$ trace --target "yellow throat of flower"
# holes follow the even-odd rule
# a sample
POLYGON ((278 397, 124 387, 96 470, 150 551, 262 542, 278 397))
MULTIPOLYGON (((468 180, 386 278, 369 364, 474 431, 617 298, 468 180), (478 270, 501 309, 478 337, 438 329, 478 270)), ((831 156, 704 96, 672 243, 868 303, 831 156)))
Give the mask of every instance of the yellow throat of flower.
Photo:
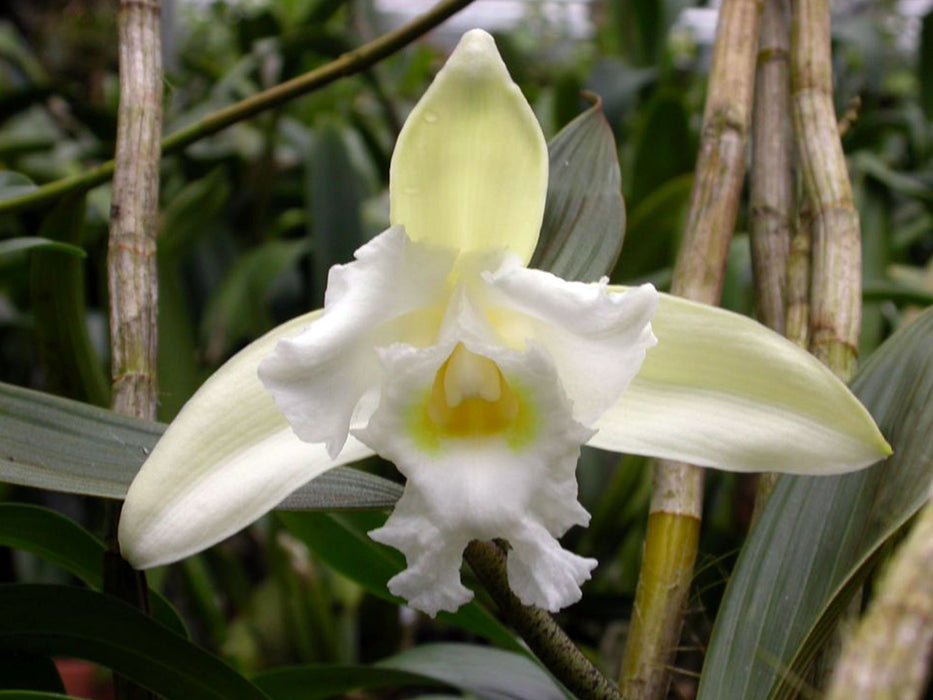
POLYGON ((458 343, 447 361, 439 368, 426 401, 419 402, 414 413, 413 428, 419 443, 425 448, 435 448, 441 438, 468 438, 505 434, 513 448, 530 436, 532 424, 528 402, 522 399, 522 393, 510 385, 494 361, 470 351, 458 343))

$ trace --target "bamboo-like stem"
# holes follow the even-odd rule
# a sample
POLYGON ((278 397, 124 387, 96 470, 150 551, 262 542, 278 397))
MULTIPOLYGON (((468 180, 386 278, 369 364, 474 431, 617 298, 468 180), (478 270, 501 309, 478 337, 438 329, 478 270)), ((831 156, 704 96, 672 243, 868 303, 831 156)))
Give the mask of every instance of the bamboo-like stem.
MULTIPOLYGON (((746 151, 753 97, 761 8, 761 0, 725 0, 721 6, 704 114, 702 136, 684 241, 675 266, 672 293, 714 305, 721 295, 728 250, 736 218, 745 171, 746 151)), ((678 643, 699 540, 703 487, 703 470, 688 464, 659 461, 655 466, 652 499, 632 622, 622 661, 620 686, 623 696, 647 700, 665 697, 670 681, 669 669, 678 643)))
POLYGON ((812 261, 809 326, 811 351, 845 381, 854 373, 861 315, 861 248, 859 222, 842 147, 833 103, 831 61, 830 14, 827 0, 794 0, 791 29, 791 87, 792 113, 805 189, 813 210, 812 245, 812 261))
MULTIPOLYGON (((407 24, 341 56, 328 64, 206 116, 201 120, 165 138, 162 144, 162 154, 178 152, 191 144, 248 118, 326 86, 340 78, 357 74, 406 46, 472 2, 474 0, 442 0, 430 10, 407 24)), ((114 161, 108 161, 81 173, 46 184, 25 195, 0 202, 0 214, 7 214, 48 204, 68 193, 86 191, 109 180, 114 175, 114 161)))
POLYGON ((879 592, 853 634, 846 640, 825 700, 848 700, 852 698, 882 698, 894 700, 911 700, 922 697, 930 675, 930 661, 933 648, 933 504, 928 503, 921 512, 907 539, 898 550, 877 588, 879 592))
POLYGON ((809 296, 812 238, 811 234, 812 220, 812 211, 807 207, 800 210, 791 245, 788 261, 786 294, 787 302, 785 333, 787 338, 804 349, 809 349, 809 296))
MULTIPOLYGON (((758 315, 763 323, 780 334, 785 332, 787 301, 788 261, 794 217, 793 132, 789 116, 790 102, 789 59, 789 0, 763 0, 753 119, 750 188, 750 225, 752 258, 758 315)), ((762 473, 758 480, 752 522, 756 521, 777 481, 777 473, 762 473)))
POLYGON ((537 607, 524 605, 513 593, 508 584, 506 555, 496 543, 487 541, 472 541, 465 551, 465 558, 484 587, 490 594, 507 620, 513 625, 531 649, 554 676, 578 697, 588 700, 621 700, 621 696, 616 688, 582 653, 546 611, 537 607))
MULTIPOLYGON (((162 55, 160 25, 161 0, 120 0, 118 12, 120 95, 108 255, 108 280, 110 308, 112 397, 113 407, 119 413, 149 420, 156 419, 157 304, 156 245, 162 112, 162 55)), ((120 557, 116 537, 119 505, 109 507, 108 546, 104 569, 104 590, 144 610, 148 605, 144 574, 135 571, 120 557)), ((115 694, 118 700, 141 700, 155 696, 115 675, 115 694)))
POLYGON ((750 206, 749 210, 752 259, 758 316, 765 325, 783 334, 786 314, 785 297, 787 266, 794 212, 793 169, 793 133, 789 115, 790 104, 788 59, 789 51, 789 0, 763 0, 760 43, 758 55, 751 145, 750 206))

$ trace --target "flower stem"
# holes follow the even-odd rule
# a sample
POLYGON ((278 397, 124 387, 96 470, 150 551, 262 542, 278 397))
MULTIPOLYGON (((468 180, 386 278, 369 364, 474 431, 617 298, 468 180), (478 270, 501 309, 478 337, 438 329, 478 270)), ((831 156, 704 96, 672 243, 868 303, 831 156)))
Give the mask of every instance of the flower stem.
POLYGON ((879 592, 853 634, 846 641, 826 696, 826 700, 845 700, 849 698, 917 698, 923 696, 930 673, 930 655, 933 648, 933 504, 928 503, 921 512, 907 539, 895 555, 878 587, 879 592))
MULTIPOLYGON (((784 334, 786 325, 789 281, 788 266, 794 217, 793 133, 789 115, 790 107, 788 58, 789 54, 789 0, 763 0, 753 116, 750 185, 750 231, 752 260, 758 316, 763 323, 777 332, 784 334)), ((758 479, 752 522, 755 522, 777 480, 778 473, 761 473, 758 479)), ((804 282, 809 283, 809 267, 804 282)))
MULTIPOLYGON (((710 304, 717 303, 721 295, 726 261, 742 188, 753 95, 761 9, 761 0, 725 0, 721 6, 704 114, 702 136, 685 236, 675 267, 672 293, 710 304)), ((670 681, 669 671, 678 641, 698 547, 703 487, 703 470, 687 464, 659 461, 655 467, 652 499, 645 545, 645 557, 639 576, 632 625, 623 656, 620 684, 623 696, 649 700, 665 697, 670 681)))
MULTIPOLYGON (((165 138, 162 144, 162 154, 179 152, 191 144, 250 117, 326 86, 340 78, 356 74, 370 67, 382 59, 403 48, 472 2, 474 0, 442 0, 430 10, 407 24, 368 43, 315 70, 257 94, 207 116, 201 120, 165 138)), ((115 161, 108 161, 76 175, 60 179, 44 185, 25 195, 0 202, 0 214, 7 214, 37 207, 55 200, 70 192, 86 191, 109 180, 114 174, 115 161)))
POLYGON ((506 617, 549 671, 577 696, 586 700, 622 700, 617 688, 582 653, 546 611, 536 607, 522 604, 508 586, 506 555, 496 543, 485 541, 472 541, 465 551, 465 558, 474 572, 506 617))
MULTIPOLYGON (((108 280, 110 307, 112 395, 113 407, 119 413, 149 420, 155 420, 157 401, 155 371, 157 360, 157 293, 156 254, 160 145, 162 118, 162 54, 160 32, 161 0, 120 0, 118 12, 118 41, 120 64, 120 95, 108 255, 108 280)), ((119 505, 109 506, 107 545, 103 590, 143 610, 147 608, 146 580, 143 573, 134 571, 120 556, 116 539, 119 505)), ((115 675, 115 695, 120 700, 154 698, 153 694, 115 675)))

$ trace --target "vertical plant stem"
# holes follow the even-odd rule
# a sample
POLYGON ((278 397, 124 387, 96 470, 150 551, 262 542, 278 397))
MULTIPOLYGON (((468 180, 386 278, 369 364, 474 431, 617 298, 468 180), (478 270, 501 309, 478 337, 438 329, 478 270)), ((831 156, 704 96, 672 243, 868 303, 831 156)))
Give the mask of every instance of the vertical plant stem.
POLYGON ((809 207, 802 207, 799 212, 792 240, 788 261, 786 294, 787 302, 785 333, 787 338, 804 349, 809 348, 809 294, 812 238, 811 234, 812 220, 812 212, 809 207))
MULTIPOLYGON (((750 189, 750 225, 752 258, 758 315, 763 323, 779 333, 785 333, 789 252, 794 218, 793 131, 789 116, 790 105, 789 54, 789 0, 763 0, 753 114, 750 189)), ((777 480, 777 473, 764 473, 759 476, 753 518, 753 523, 757 518, 777 480)))
MULTIPOLYGON (((812 210, 811 241, 812 248, 809 317, 809 350, 843 380, 848 381, 855 372, 861 317, 861 242, 859 218, 854 202, 834 107, 832 77, 830 15, 828 0, 793 0, 791 30, 791 91, 792 113, 806 200, 812 210)), ((816 665, 817 685, 828 677, 844 642, 838 625, 835 634, 824 647, 816 665)), ((857 596, 849 608, 849 616, 858 615, 859 600, 857 596)), ((805 225, 808 217, 800 216, 805 225)))
MULTIPOLYGON (((110 299, 111 365, 114 409, 123 414, 151 420, 156 418, 157 305, 156 244, 162 104, 162 75, 160 29, 160 0, 120 0, 118 14, 120 77, 120 99, 108 252, 108 283, 110 299)), ((104 590, 144 610, 148 607, 145 578, 120 557, 116 537, 119 507, 112 506, 108 520, 108 549, 104 569, 104 590)), ((116 697, 120 700, 155 697, 124 679, 115 678, 116 697)))
POLYGON ((827 0, 794 0, 792 17, 791 64, 792 113, 805 189, 813 210, 811 287, 809 331, 811 351, 844 380, 849 380, 855 369, 861 313, 861 248, 859 222, 838 129, 833 100, 831 60, 830 14, 827 0))
POLYGON ((793 133, 789 115, 790 106, 788 60, 789 50, 789 0, 764 0, 761 21, 761 34, 756 75, 752 135, 750 186, 750 220, 751 246, 758 316, 765 325, 783 334, 785 326, 785 292, 794 208, 792 161, 793 157, 793 133))
POLYGON ((615 686, 593 665, 546 611, 537 607, 524 605, 513 593, 508 584, 506 555, 496 542, 482 541, 472 541, 465 551, 465 558, 484 587, 490 594, 504 615, 550 672, 577 696, 586 700, 621 700, 621 696, 615 686))
POLYGON ((827 700, 847 700, 851 698, 894 698, 907 700, 922 697, 930 675, 930 661, 933 648, 933 504, 928 503, 921 512, 907 539, 896 553, 878 587, 879 592, 854 633, 846 642, 826 696, 827 700))
MULTIPOLYGON (((703 121, 703 130, 685 236, 675 267, 672 292, 710 305, 720 300, 728 251, 742 189, 753 95, 761 9, 760 0, 725 0, 721 7, 703 121)), ((691 465, 661 460, 655 466, 652 499, 632 622, 623 657, 620 682, 622 696, 647 700, 665 697, 670 681, 669 669, 678 643, 699 540, 703 487, 703 470, 691 465)))

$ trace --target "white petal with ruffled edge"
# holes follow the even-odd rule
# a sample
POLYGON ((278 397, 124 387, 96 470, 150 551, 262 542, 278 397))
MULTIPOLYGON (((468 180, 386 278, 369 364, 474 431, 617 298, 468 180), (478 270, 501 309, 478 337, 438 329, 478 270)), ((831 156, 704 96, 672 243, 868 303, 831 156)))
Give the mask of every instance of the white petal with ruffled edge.
POLYGON ((580 599, 582 585, 597 563, 563 550, 557 539, 573 525, 585 525, 590 517, 578 502, 575 472, 580 446, 593 433, 573 419, 569 403, 546 353, 533 343, 523 353, 486 344, 461 335, 424 350, 397 344, 381 352, 387 377, 380 404, 366 428, 354 431, 355 436, 386 458, 392 460, 408 479, 403 496, 384 527, 370 533, 373 538, 404 552, 409 567, 389 582, 390 591, 407 599, 412 606, 433 615, 440 610, 454 610, 473 596, 460 582, 459 572, 462 552, 471 539, 506 538, 512 547, 509 556, 510 585, 523 602, 555 611, 580 599), (520 403, 515 426, 495 435, 457 437, 438 435, 425 425, 427 398, 436 375, 459 341, 471 352, 494 361, 520 403))
MULTIPOLYGON (((365 423, 369 411, 357 411, 362 397, 376 388, 381 374, 374 348, 403 339, 408 343, 431 342, 436 332, 448 293, 446 282, 456 255, 454 251, 411 241, 401 227, 392 227, 357 250, 354 262, 330 268, 323 316, 298 336, 281 341, 259 367, 259 377, 299 437, 306 442, 325 442, 330 456, 340 453, 352 422, 365 423), (414 315, 418 323, 409 322, 414 315)), ((361 407, 371 409, 375 402, 364 401, 361 407)))
POLYGON ((408 117, 396 143, 390 170, 391 223, 404 226, 413 240, 446 245, 464 252, 507 247, 527 263, 536 245, 543 216, 548 178, 548 150, 540 125, 520 90, 512 81, 491 36, 480 29, 466 32, 441 71, 408 117))
POLYGON ((594 284, 566 281, 548 272, 524 268, 514 257, 508 257, 497 270, 482 273, 488 288, 486 305, 495 309, 493 323, 511 347, 520 347, 529 340, 535 340, 545 348, 555 364, 561 384, 572 402, 575 419, 589 426, 617 401, 639 371, 647 351, 657 343, 650 324, 658 304, 658 293, 650 284, 620 292, 611 290, 604 281, 594 284))

